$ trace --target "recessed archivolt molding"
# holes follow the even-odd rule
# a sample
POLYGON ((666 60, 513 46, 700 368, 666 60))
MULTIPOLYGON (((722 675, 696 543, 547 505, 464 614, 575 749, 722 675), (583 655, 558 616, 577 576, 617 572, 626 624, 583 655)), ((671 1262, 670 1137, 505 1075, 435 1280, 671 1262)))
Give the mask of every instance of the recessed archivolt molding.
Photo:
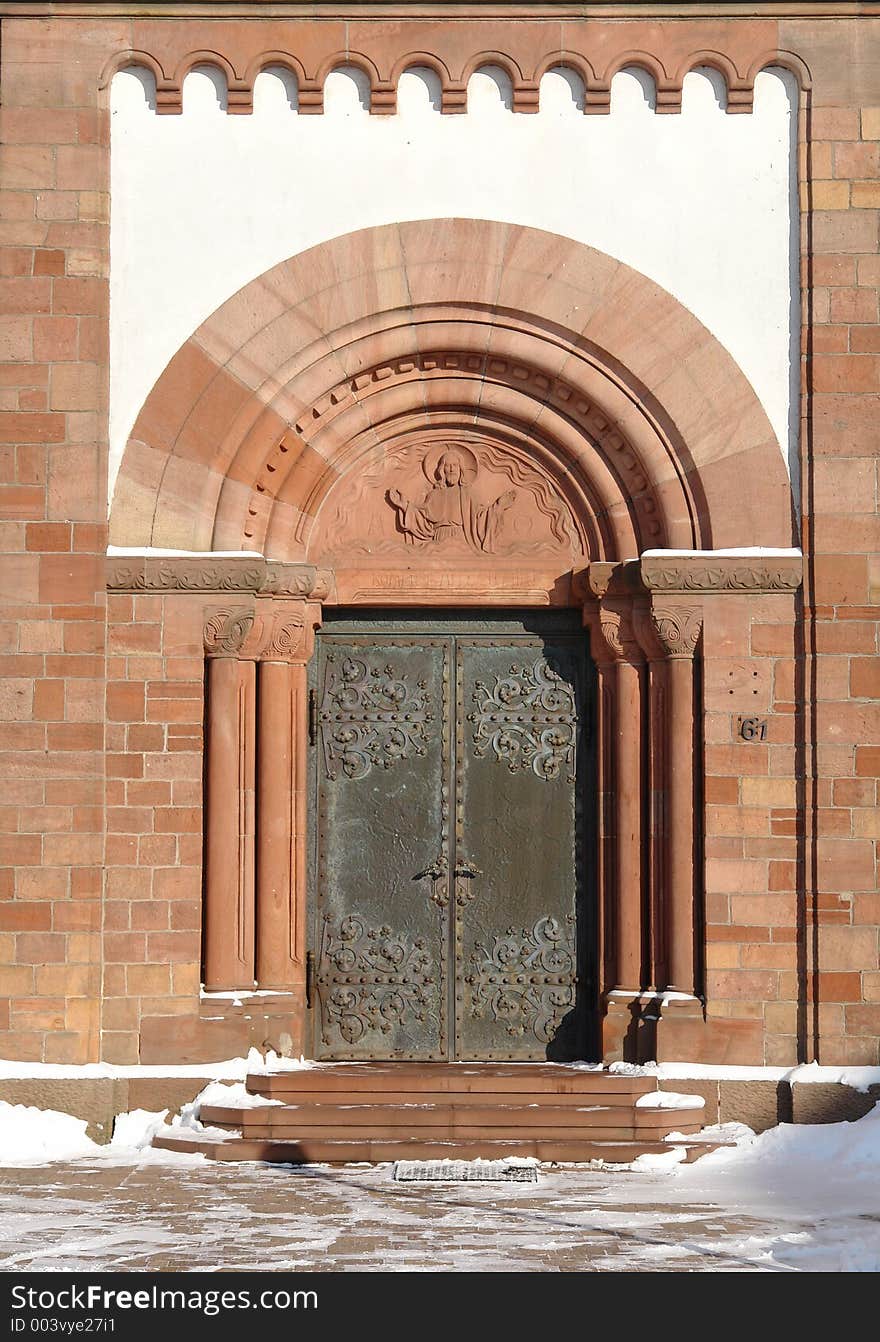
POLYGON ((324 243, 271 269, 224 303, 180 349, 143 405, 122 460, 110 517, 113 544, 200 551, 258 550, 274 560, 299 563, 309 557, 309 537, 336 482, 359 461, 417 433, 459 432, 533 457, 570 503, 591 560, 620 560, 650 548, 708 549, 741 544, 783 546, 792 544, 790 487, 775 439, 755 393, 727 352, 681 304, 641 274, 589 247, 537 230, 485 221, 433 220, 369 229, 324 243))
MULTIPOLYGON (((608 401, 613 395, 624 408, 633 401, 616 376, 584 351, 549 340, 548 332, 532 330, 521 313, 517 330, 505 326, 503 313, 483 314, 477 305, 444 305, 431 322, 422 310, 391 328, 377 317, 377 329, 334 338, 350 366, 363 370, 326 385, 308 401, 259 464, 251 453, 261 435, 251 430, 246 443, 225 463, 226 479, 219 492, 213 538, 216 549, 241 545, 280 554, 284 529, 307 550, 311 527, 333 486, 360 455, 419 428, 506 437, 544 454, 549 472, 580 492, 571 506, 593 536, 592 558, 609 557, 669 543, 669 511, 675 516, 672 540, 689 545, 702 533, 699 515, 705 506, 693 497, 686 446, 673 446, 639 403, 640 432, 635 439, 622 428, 608 401), (432 333, 439 328, 448 336, 455 323, 470 345, 431 347, 432 333), (377 341, 387 349, 396 339, 406 352, 372 365, 368 354, 377 341), (241 481, 257 472, 244 520, 241 515, 241 481), (306 494, 293 476, 308 460, 310 483, 306 494), (564 349, 568 377, 549 371, 564 349), (417 322, 418 348, 412 347, 413 319, 417 322), (598 396, 584 394, 591 377, 598 396), (491 333, 493 354, 482 349, 491 333), (653 481, 663 480, 662 495, 653 481)), ((278 368, 266 385, 278 389, 273 397, 265 390, 267 427, 282 420, 303 381, 314 386, 321 360, 306 366, 278 368)))
POLYGON ((336 52, 309 66, 294 51, 267 49, 237 68, 234 58, 210 49, 190 50, 178 58, 172 70, 166 70, 155 56, 142 50, 127 49, 114 54, 102 72, 100 87, 107 90, 116 72, 139 66, 150 71, 157 82, 156 113, 179 114, 183 111, 183 83, 188 73, 198 66, 212 66, 224 76, 228 88, 227 111, 240 114, 253 112, 254 83, 260 73, 273 66, 285 68, 297 81, 299 114, 321 114, 324 109, 324 84, 330 72, 352 66, 369 78, 371 114, 392 115, 397 111, 397 92, 400 75, 419 66, 431 69, 440 81, 444 114, 466 113, 468 80, 474 73, 489 66, 501 69, 511 82, 514 113, 536 113, 539 109, 541 78, 552 69, 565 69, 577 75, 585 87, 583 112, 606 114, 611 111, 611 86, 614 75, 625 69, 639 68, 652 78, 656 92, 655 110, 659 113, 681 112, 683 80, 689 72, 706 65, 723 77, 727 89, 726 110, 732 114, 752 111, 755 79, 762 71, 779 65, 794 75, 802 90, 811 87, 810 69, 796 53, 775 50, 763 52, 742 70, 729 55, 717 50, 694 50, 669 71, 658 57, 644 50, 625 50, 607 58, 602 68, 578 51, 556 49, 539 55, 529 70, 504 51, 481 50, 454 69, 437 54, 415 50, 391 60, 385 72, 367 54, 354 50, 336 52))
MULTIPOLYGON (((633 517, 633 531, 647 544, 664 545, 665 529, 661 505, 648 477, 650 471, 631 442, 626 439, 615 423, 564 377, 552 376, 524 360, 466 350, 443 349, 420 351, 372 366, 336 385, 315 402, 293 427, 304 442, 322 425, 357 400, 364 401, 402 383, 413 385, 423 382, 464 380, 506 388, 534 400, 576 425, 590 444, 603 456, 606 465, 619 485, 618 501, 624 498, 633 517)), ((269 456, 254 488, 265 499, 274 496, 284 479, 285 458, 290 459, 290 445, 286 434, 269 456)), ((586 510, 595 517, 604 512, 604 506, 592 492, 582 464, 568 457, 563 463, 563 474, 579 484, 589 502, 586 510)), ((313 515, 314 507, 335 481, 338 467, 334 460, 315 489, 307 515, 313 515)), ((533 422, 526 431, 533 442, 542 434, 533 422)), ((246 525, 244 535, 246 544, 254 543, 256 533, 246 525)), ((437 428, 439 411, 435 407, 431 423, 437 428)), ((254 507, 250 520, 251 526, 259 511, 254 507)), ((547 444, 548 455, 552 458, 553 448, 547 444)))

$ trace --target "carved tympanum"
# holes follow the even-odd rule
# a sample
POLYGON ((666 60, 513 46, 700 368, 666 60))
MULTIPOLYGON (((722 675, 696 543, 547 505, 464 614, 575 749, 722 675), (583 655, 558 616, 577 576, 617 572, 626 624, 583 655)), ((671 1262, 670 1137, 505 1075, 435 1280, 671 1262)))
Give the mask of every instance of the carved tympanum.
POLYGON ((577 710, 574 689, 541 656, 530 666, 512 664, 508 676, 497 676, 491 689, 482 682, 477 683, 473 692, 474 710, 467 715, 474 725, 473 742, 477 758, 483 758, 489 750, 513 772, 530 767, 539 778, 554 779, 565 765, 573 779, 576 744, 577 710))
POLYGON ((388 490, 388 501, 397 513, 398 526, 410 543, 428 543, 438 546, 467 546, 474 550, 491 553, 495 550, 505 514, 517 497, 514 490, 506 490, 493 501, 480 505, 474 497, 472 486, 479 473, 477 458, 467 447, 451 445, 427 453, 422 466, 432 483, 419 503, 407 500, 399 489, 388 490))
POLYGON ((385 926, 371 929, 361 917, 351 915, 342 919, 337 926, 325 915, 316 979, 322 1012, 322 1033, 326 1044, 355 1044, 369 1033, 388 1034, 406 1017, 423 1022, 429 1010, 436 1007, 438 992, 436 974, 424 938, 410 938, 385 926))
POLYGON ((339 660, 331 655, 327 661, 319 718, 327 779, 336 780, 340 768, 347 778, 354 780, 366 777, 374 766, 388 768, 400 760, 426 753, 428 724, 434 719, 425 681, 420 679, 414 686, 406 684, 390 665, 376 666, 366 659, 346 658, 339 660))
POLYGON ((416 552, 427 566, 471 564, 475 556, 492 556, 497 560, 552 556, 568 568, 584 549, 570 506, 556 483, 538 462, 505 445, 444 439, 427 445, 414 441, 383 451, 340 478, 319 517, 308 546, 311 557, 336 566, 394 559, 411 561, 416 552))
POLYGON ((574 917, 568 916, 564 925, 556 918, 546 917, 537 921, 532 929, 507 928, 506 934, 496 936, 490 948, 478 943, 471 957, 472 969, 465 979, 472 991, 472 1016, 482 1017, 489 1012, 495 1021, 504 1022, 508 1035, 519 1036, 531 1031, 542 1044, 553 1040, 564 1015, 575 1005, 576 959, 573 937, 574 917))

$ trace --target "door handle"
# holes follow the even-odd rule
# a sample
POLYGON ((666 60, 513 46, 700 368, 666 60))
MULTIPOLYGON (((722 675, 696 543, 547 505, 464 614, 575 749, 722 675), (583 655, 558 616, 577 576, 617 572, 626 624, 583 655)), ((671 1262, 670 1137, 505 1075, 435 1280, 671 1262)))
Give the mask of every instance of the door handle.
POLYGON ((430 877, 432 881, 431 900, 441 909, 445 908, 449 903, 448 862, 445 854, 441 852, 432 864, 417 874, 413 879, 418 880, 430 877))
POLYGON ((454 870, 456 902, 460 907, 464 907, 475 897, 476 891, 470 886, 470 882, 477 876, 482 875, 482 871, 467 859, 459 858, 456 863, 454 870))
POLYGON ((306 952, 306 966, 305 989, 306 1008, 310 1010, 313 1004, 315 967, 314 960, 314 953, 311 949, 306 952))

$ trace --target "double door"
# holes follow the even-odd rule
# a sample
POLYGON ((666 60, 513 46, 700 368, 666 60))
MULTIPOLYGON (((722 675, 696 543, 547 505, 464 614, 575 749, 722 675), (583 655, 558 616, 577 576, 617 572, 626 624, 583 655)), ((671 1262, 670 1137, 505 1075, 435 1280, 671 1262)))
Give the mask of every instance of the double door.
POLYGON ((363 619, 329 621, 319 636, 310 696, 314 764, 311 965, 316 1057, 330 1059, 567 1059, 585 1056, 592 925, 584 889, 589 844, 588 731, 590 680, 583 633, 565 612, 520 620, 363 619))

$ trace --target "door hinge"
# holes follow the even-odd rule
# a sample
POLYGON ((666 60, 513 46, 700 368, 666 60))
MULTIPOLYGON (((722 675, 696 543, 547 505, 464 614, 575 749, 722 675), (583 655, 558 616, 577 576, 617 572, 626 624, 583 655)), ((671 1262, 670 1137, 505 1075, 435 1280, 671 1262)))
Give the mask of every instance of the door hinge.
POLYGON ((313 1000, 314 978, 314 952, 309 949, 306 953, 306 972, 305 989, 306 1005, 307 1009, 311 1009, 313 1000))
POLYGON ((318 716, 317 695, 317 691, 313 688, 309 690, 308 699, 308 722, 309 744, 315 746, 317 739, 318 716))

